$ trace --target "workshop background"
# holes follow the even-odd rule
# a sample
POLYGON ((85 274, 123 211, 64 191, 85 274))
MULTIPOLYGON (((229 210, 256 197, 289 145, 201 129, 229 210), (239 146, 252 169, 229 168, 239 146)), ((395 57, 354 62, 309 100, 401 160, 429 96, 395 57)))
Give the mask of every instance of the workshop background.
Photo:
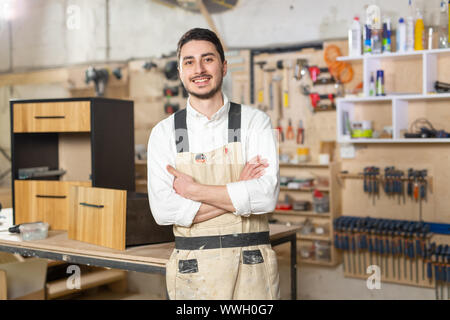
MULTIPOLYGON (((271 116, 273 126, 284 132, 280 144, 280 172, 283 177, 279 205, 270 218, 272 222, 301 226, 298 236, 298 299, 447 299, 449 277, 429 280, 426 262, 437 259, 445 271, 445 255, 422 259, 422 253, 385 252, 372 255, 360 236, 356 251, 351 248, 354 235, 372 223, 384 233, 380 238, 392 247, 397 237, 394 223, 389 236, 390 225, 362 219, 366 217, 412 222, 425 221, 441 226, 449 223, 450 151, 446 137, 404 138, 404 133, 420 125, 450 132, 449 94, 445 93, 438 99, 422 97, 434 89, 435 81, 450 83, 450 49, 443 49, 439 55, 438 28, 442 23, 441 0, 414 0, 413 4, 423 16, 427 53, 398 56, 388 59, 336 58, 349 56, 348 35, 354 16, 359 16, 361 25, 365 24, 367 6, 375 4, 380 8, 382 16, 390 18, 392 30, 392 52, 396 52, 395 31, 400 17, 410 15, 409 1, 365 0, 321 0, 314 2, 303 0, 204 0, 202 5, 193 0, 89 0, 0 0, 0 201, 5 209, 11 207, 11 134, 10 99, 40 99, 102 96, 133 101, 136 180, 136 191, 146 192, 146 146, 152 127, 176 110, 185 106, 186 97, 180 82, 170 67, 179 38, 189 29, 196 27, 214 29, 223 41, 230 70, 224 82, 224 91, 233 101, 252 105, 265 111, 271 116), (404 94, 403 98, 381 97, 367 99, 371 82, 378 69, 384 70, 384 89, 386 94, 404 94), (365 269, 374 258, 385 267, 380 289, 369 289, 365 269), (98 72, 103 69, 109 75, 104 91, 86 78, 88 70, 98 72), (407 195, 408 171, 411 167, 417 175, 411 194, 407 195), (396 181, 406 190, 385 192, 386 181, 396 181), (348 129, 359 129, 361 136, 349 136, 348 129), (394 167, 389 180, 384 172, 386 167, 394 167), (349 128, 349 119, 362 127, 349 128), (381 190, 375 194, 373 189, 377 181, 381 190), (377 167, 381 176, 374 178, 377 167), (361 217, 346 220, 342 217, 361 217)), ((115 298, 134 299, 166 299, 164 276, 134 272, 128 272, 115 278, 126 282, 126 290, 86 290, 91 294, 67 296, 77 299, 115 298)), ((279 259, 282 299, 290 299, 289 243, 276 247, 279 259)), ((449 237, 438 233, 432 240, 438 245, 449 245, 449 237)), ((409 233, 411 243, 423 236, 420 229, 409 233)), ((430 243, 425 234, 419 244, 430 243)))

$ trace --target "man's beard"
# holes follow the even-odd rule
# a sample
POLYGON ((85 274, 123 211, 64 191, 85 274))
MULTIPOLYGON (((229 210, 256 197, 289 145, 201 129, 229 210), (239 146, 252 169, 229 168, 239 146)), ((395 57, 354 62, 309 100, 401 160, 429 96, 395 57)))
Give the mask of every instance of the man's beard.
POLYGON ((191 95, 199 99, 206 100, 211 98, 221 89, 223 81, 223 78, 221 78, 219 83, 218 83, 216 87, 212 88, 209 92, 203 94, 199 94, 192 91, 191 91, 185 87, 186 91, 191 95))

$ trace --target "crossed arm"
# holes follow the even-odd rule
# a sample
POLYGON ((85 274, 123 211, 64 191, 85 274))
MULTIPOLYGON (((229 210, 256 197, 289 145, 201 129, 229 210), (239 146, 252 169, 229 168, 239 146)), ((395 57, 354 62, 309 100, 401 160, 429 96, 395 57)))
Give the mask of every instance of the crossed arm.
MULTIPOLYGON (((225 185, 216 186, 214 185, 206 185, 198 183, 189 175, 182 173, 169 165, 167 167, 168 172, 175 177, 173 184, 173 187, 176 193, 185 198, 202 203, 192 223, 199 223, 216 217, 228 212, 232 212, 236 210, 233 205, 225 185)), ((248 162, 246 164, 240 175, 239 180, 240 181, 255 179, 259 178, 265 173, 264 169, 268 166, 267 160, 256 156, 248 162)))

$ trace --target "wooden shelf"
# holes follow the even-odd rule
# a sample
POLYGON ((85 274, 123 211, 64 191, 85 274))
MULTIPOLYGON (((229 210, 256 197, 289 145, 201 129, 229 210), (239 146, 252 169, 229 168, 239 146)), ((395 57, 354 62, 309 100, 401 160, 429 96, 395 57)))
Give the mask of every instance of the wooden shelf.
POLYGON ((312 192, 317 189, 318 190, 322 192, 329 192, 330 189, 329 188, 319 187, 314 187, 306 188, 296 189, 285 187, 280 187, 280 191, 287 191, 304 192, 312 192))
POLYGON ((126 278, 126 272, 121 270, 114 270, 103 270, 81 274, 80 279, 80 289, 67 289, 67 279, 65 278, 58 280, 53 281, 46 284, 47 295, 47 299, 54 299, 70 294, 74 293, 91 288, 123 280, 126 278))
POLYGON ((308 163, 301 163, 297 164, 289 163, 284 163, 280 162, 279 165, 280 167, 289 168, 329 168, 329 164, 308 163))
POLYGON ((304 211, 286 210, 277 210, 271 213, 276 214, 288 215, 299 216, 308 217, 319 218, 329 218, 331 217, 330 213, 317 213, 313 211, 304 211))

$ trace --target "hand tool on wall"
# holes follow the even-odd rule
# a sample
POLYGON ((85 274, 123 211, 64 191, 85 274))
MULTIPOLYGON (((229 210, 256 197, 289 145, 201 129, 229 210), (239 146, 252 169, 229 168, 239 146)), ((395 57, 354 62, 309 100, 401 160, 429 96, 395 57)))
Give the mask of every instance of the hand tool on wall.
POLYGON ((270 110, 274 110, 274 103, 275 103, 274 99, 274 95, 275 91, 272 79, 273 77, 273 72, 275 72, 275 68, 264 69, 264 78, 263 76, 264 82, 264 92, 266 92, 268 96, 269 104, 269 108, 270 110))
POLYGON ((318 66, 309 66, 308 68, 311 80, 312 80, 314 86, 315 85, 330 84, 335 83, 335 79, 330 75, 330 77, 319 77, 320 75, 325 73, 328 74, 330 73, 328 68, 327 67, 323 68, 319 68, 318 66))
POLYGON ((426 254, 427 272, 427 277, 430 284, 432 283, 433 277, 433 271, 434 261, 433 259, 434 253, 436 249, 436 243, 433 242, 427 246, 426 254))
POLYGON ((289 140, 293 140, 294 138, 294 133, 292 125, 292 121, 289 117, 288 122, 288 127, 286 133, 286 139, 289 140))
POLYGON ((308 63, 306 59, 297 59, 296 62, 294 72, 294 77, 296 80, 300 80, 308 73, 308 69, 307 67, 308 63))
POLYGON ((440 293, 441 299, 442 301, 444 298, 444 286, 448 285, 447 284, 447 276, 446 263, 446 259, 447 253, 449 249, 449 245, 448 244, 442 249, 440 257, 441 256, 440 270, 441 276, 440 274, 441 284, 441 289, 440 293))
POLYGON ((311 105, 311 110, 314 112, 320 109, 323 110, 333 110, 336 108, 335 103, 335 95, 331 93, 329 94, 325 94, 311 93, 309 94, 311 105), (328 100, 330 104, 322 104, 320 103, 324 100, 328 100))
POLYGON ((279 118, 277 121, 277 128, 276 128, 279 133, 279 139, 281 139, 281 142, 284 142, 284 134, 283 129, 281 125, 281 121, 279 118))
POLYGON ((109 74, 108 70, 104 68, 100 69, 97 69, 92 66, 90 66, 85 72, 85 83, 88 84, 92 81, 94 82, 96 96, 100 96, 98 97, 104 96, 106 85, 109 79, 109 74))
POLYGON ((296 140, 297 144, 304 144, 304 139, 305 135, 304 132, 303 124, 302 120, 299 120, 299 125, 297 131, 297 138, 296 140))
POLYGON ((289 88, 290 72, 289 72, 292 67, 292 62, 289 60, 286 61, 280 60, 278 61, 277 62, 277 69, 283 70, 283 74, 282 93, 282 102, 283 107, 288 108, 289 106, 289 88))
POLYGON ((275 119, 279 119, 282 118, 281 101, 282 96, 281 93, 280 83, 282 79, 283 78, 279 75, 275 73, 272 78, 272 83, 273 97, 274 105, 273 103, 275 114, 275 119))
POLYGON ((261 73, 257 79, 259 80, 257 82, 256 80, 257 87, 255 91, 257 92, 257 97, 258 109, 262 110, 264 107, 264 92, 265 87, 264 80, 264 73, 265 73, 263 69, 265 64, 268 62, 264 61, 260 61, 255 63, 259 66, 261 73))

